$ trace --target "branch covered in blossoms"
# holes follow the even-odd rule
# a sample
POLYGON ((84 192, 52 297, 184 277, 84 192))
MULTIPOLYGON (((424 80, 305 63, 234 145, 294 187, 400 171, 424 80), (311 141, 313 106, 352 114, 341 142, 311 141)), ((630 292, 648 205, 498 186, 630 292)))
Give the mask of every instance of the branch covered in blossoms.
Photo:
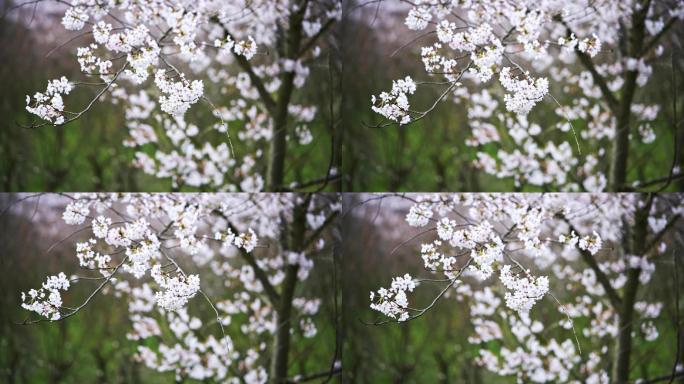
POLYGON ((285 150, 288 145, 308 145, 314 140, 310 125, 316 117, 317 107, 298 99, 296 90, 303 87, 310 74, 310 66, 320 55, 329 27, 341 18, 341 3, 336 0, 318 2, 298 1, 285 5, 271 0, 224 2, 211 0, 184 4, 162 4, 150 2, 99 4, 78 0, 67 4, 61 23, 65 29, 93 37, 91 41, 75 50, 83 77, 96 78, 101 82, 74 81, 63 77, 49 82, 46 91, 27 97, 26 111, 45 121, 32 126, 68 124, 88 113, 96 102, 106 99, 123 107, 129 136, 123 145, 136 148, 134 165, 147 174, 170 179, 174 188, 188 187, 250 192, 285 188, 285 150), (99 87, 94 97, 78 113, 69 109, 66 96, 85 86, 99 87))
POLYGON ((334 195, 263 194, 156 194, 148 195, 80 194, 68 196, 71 200, 63 210, 62 218, 67 225, 83 227, 75 233, 88 233, 87 238, 75 242, 75 263, 81 272, 68 276, 64 273, 49 277, 41 287, 22 294, 22 307, 39 316, 34 320, 28 319, 26 323, 63 320, 87 308, 90 301, 98 295, 112 295, 127 302, 131 329, 126 338, 140 343, 135 358, 154 370, 161 372, 173 371, 178 379, 233 381, 243 378, 248 382, 284 381, 289 375, 289 344, 282 344, 283 335, 308 339, 316 337, 321 322, 316 318, 322 301, 301 288, 316 271, 317 258, 329 252, 330 227, 341 206, 334 195), (77 290, 93 281, 98 283, 78 305, 66 303, 63 294, 69 290, 69 301, 75 300, 77 290), (275 359, 284 361, 285 370, 266 365, 275 359), (284 240, 300 238, 300 243, 284 240))
MULTIPOLYGON (((636 338, 648 344, 658 339, 657 319, 663 306, 662 302, 654 301, 646 288, 656 272, 657 258, 662 258, 670 247, 681 247, 681 231, 673 229, 684 211, 684 201, 680 195, 592 194, 501 194, 414 195, 393 195, 400 198, 396 216, 405 211, 403 219, 409 227, 421 228, 421 232, 409 239, 424 239, 413 253, 419 254, 425 277, 403 271, 391 280, 391 286, 370 292, 370 308, 382 314, 388 320, 377 320, 375 325, 416 320, 428 311, 439 311, 439 302, 455 301, 468 311, 473 330, 467 341, 476 347, 475 363, 498 375, 515 377, 518 382, 625 382, 634 378, 635 372, 630 370, 636 338), (603 357, 608 351, 608 346, 614 348, 617 358, 610 367, 603 357), (419 304, 427 294, 429 298, 426 305, 419 304)), ((378 222, 393 223, 391 219, 382 215, 378 222)), ((400 247, 406 246, 410 241, 402 241, 400 247)), ((392 234, 405 233, 396 229, 392 234)))
MULTIPOLYGON (((645 103, 637 98, 638 90, 646 85, 653 76, 653 65, 677 42, 668 42, 668 29, 684 20, 684 6, 679 2, 597 2, 587 0, 576 2, 559 2, 547 1, 526 3, 489 1, 448 3, 428 1, 411 2, 405 20, 407 29, 420 32, 421 41, 430 40, 419 49, 427 80, 419 79, 419 74, 411 74, 393 82, 391 91, 372 96, 372 110, 391 123, 403 125, 424 118, 434 107, 418 113, 411 100, 424 86, 447 85, 446 90, 437 97, 434 104, 444 101, 462 105, 465 112, 461 119, 471 134, 465 144, 476 148, 475 166, 498 178, 511 179, 517 188, 528 186, 556 190, 597 192, 605 190, 620 191, 641 186, 641 180, 628 181, 630 167, 637 165, 628 163, 633 141, 652 144, 657 136, 653 122, 657 120, 666 100, 645 103), (608 171, 600 164, 610 164, 608 171)), ((655 183, 667 186, 675 170, 675 160, 670 165, 670 177, 661 178, 655 183)))

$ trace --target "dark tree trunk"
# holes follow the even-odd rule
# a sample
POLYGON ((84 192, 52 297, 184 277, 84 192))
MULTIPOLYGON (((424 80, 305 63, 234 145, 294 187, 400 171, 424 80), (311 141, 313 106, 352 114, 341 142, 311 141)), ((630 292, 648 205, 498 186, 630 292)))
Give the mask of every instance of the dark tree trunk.
MULTIPOLYGON (((637 84, 638 70, 626 71, 625 80, 617 111, 613 111, 616 115, 617 122, 615 138, 613 143, 609 182, 608 187, 611 192, 623 191, 626 186, 628 166, 629 142, 631 129, 630 125, 631 121, 631 109, 637 84)), ((645 21, 651 1, 647 1, 642 10, 634 12, 632 19, 633 26, 630 32, 626 56, 639 59, 643 54, 643 45, 645 37, 645 21)))
MULTIPOLYGON (((294 79, 295 75, 294 71, 290 71, 281 73, 281 83, 276 102, 275 112, 273 117, 274 121, 274 130, 270 148, 266 190, 270 191, 276 191, 283 187, 284 173, 287 145, 288 123, 288 110, 294 88, 294 79)), ((301 47, 302 33, 302 24, 304 13, 307 8, 308 3, 306 0, 299 4, 301 8, 297 11, 292 13, 289 19, 289 28, 285 35, 284 53, 283 58, 295 60, 299 57, 301 47)))
MULTIPOLYGON (((634 308, 640 283, 639 278, 641 272, 640 268, 628 269, 628 275, 621 304, 618 309, 619 313, 619 323, 617 343, 615 352, 616 354, 614 366, 613 377, 614 382, 621 384, 629 382, 631 353, 632 345, 632 334, 634 319, 634 308)), ((644 257, 645 248, 648 224, 648 218, 652 202, 652 198, 650 195, 646 204, 635 213, 635 221, 627 249, 627 254, 631 254, 644 257)))
MULTIPOLYGON (((271 382, 276 383, 286 383, 289 363, 290 340, 292 325, 292 304, 298 277, 299 265, 292 265, 287 267, 285 279, 283 283, 280 299, 276 306, 276 323, 275 342, 273 350, 273 357, 271 369, 271 382)), ((309 198, 306 198, 302 204, 295 207, 294 217, 291 229, 290 228, 288 249, 297 252, 301 252, 304 245, 304 238, 306 227, 306 215, 309 198)))

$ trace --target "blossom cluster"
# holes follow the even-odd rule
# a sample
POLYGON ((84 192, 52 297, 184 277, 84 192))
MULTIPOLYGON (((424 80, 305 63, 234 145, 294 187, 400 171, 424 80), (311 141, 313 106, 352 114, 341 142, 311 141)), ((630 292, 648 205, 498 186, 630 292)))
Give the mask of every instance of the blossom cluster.
POLYGON ((576 49, 580 52, 585 53, 591 57, 596 56, 601 50, 602 45, 600 40, 596 34, 593 34, 592 37, 588 37, 581 40, 578 40, 573 32, 569 38, 563 37, 558 37, 558 44, 566 49, 570 51, 576 49))
POLYGON ((192 104, 196 103, 203 94, 204 87, 202 81, 196 80, 189 82, 183 77, 178 82, 170 81, 166 75, 164 70, 158 70, 155 75, 155 83, 159 89, 163 94, 159 99, 160 107, 163 111, 175 116, 184 114, 192 104))
POLYGON ((174 311, 184 308, 187 303, 200 289, 200 281, 198 275, 192 275, 186 276, 182 274, 178 274, 175 276, 168 276, 161 271, 161 265, 156 265, 151 269, 151 274, 158 286, 164 290, 155 293, 156 300, 159 307, 165 310, 174 311))
POLYGON ((593 255, 597 253, 601 249, 602 243, 600 236, 594 231, 592 236, 587 235, 579 238, 574 231, 567 235, 563 234, 559 236, 559 242, 567 244, 571 246, 578 246, 579 249, 587 251, 593 255))
POLYGON ((526 115, 548 92, 548 80, 545 78, 539 78, 535 80, 530 79, 526 72, 522 80, 514 78, 510 72, 510 67, 506 67, 501 70, 500 75, 500 81, 505 90, 509 92, 504 96, 504 100, 507 110, 522 115, 526 115))
POLYGON ((65 110, 64 101, 62 95, 68 95, 74 86, 63 76, 59 79, 51 80, 48 84, 46 91, 44 93, 36 92, 33 97, 33 104, 30 96, 26 96, 26 110, 35 115, 56 125, 60 125, 65 123, 65 110))
POLYGON ((510 291, 505 294, 506 305, 510 308, 521 313, 529 312, 533 305, 545 295, 549 289, 549 281, 547 276, 531 277, 529 271, 525 271, 526 277, 519 277, 511 273, 511 265, 506 265, 501 268, 501 282, 510 291))
POLYGON ((386 118, 403 124, 407 124, 411 121, 410 108, 407 95, 413 94, 416 90, 416 84, 408 75, 406 78, 394 81, 390 93, 383 92, 376 98, 375 94, 372 97, 373 111, 382 115, 386 118))
POLYGON ((416 286, 415 282, 409 274, 402 276, 393 278, 389 289, 381 288, 376 292, 370 292, 371 309, 378 311, 387 316, 401 322, 408 320, 410 316, 406 292, 413 292, 416 286))
POLYGON ((62 305, 63 303, 60 291, 67 291, 70 286, 70 282, 64 273, 59 273, 58 275, 48 277, 40 289, 30 289, 26 295, 23 291, 21 295, 22 301, 22 307, 27 310, 34 312, 53 321, 61 319, 62 313, 62 305))
POLYGON ((247 40, 240 41, 236 43, 229 36, 225 40, 217 39, 214 42, 214 47, 234 52, 237 55, 243 56, 248 60, 252 58, 256 54, 257 50, 257 45, 255 41, 250 35, 247 40))
MULTIPOLYGON (((411 206, 405 219, 409 226, 425 227, 436 213, 442 218, 436 221, 435 228, 438 239, 421 245, 421 255, 426 269, 435 273, 443 273, 448 280, 457 281, 466 271, 486 281, 498 268, 502 285, 510 290, 506 297, 506 305, 517 312, 529 312, 533 305, 547 293, 549 288, 547 276, 533 277, 530 271, 524 271, 526 276, 520 277, 512 273, 510 264, 504 264, 505 259, 513 260, 509 253, 511 240, 506 240, 504 234, 498 233, 497 226, 510 227, 509 233, 515 234, 531 258, 542 258, 548 250, 546 243, 541 234, 545 226, 545 218, 549 216, 545 209, 533 206, 529 198, 521 198, 525 203, 510 204, 504 197, 495 201, 499 206, 486 206, 484 201, 469 197, 463 201, 443 201, 438 196, 434 198, 427 196, 411 206), (486 209, 483 215, 478 215, 478 223, 468 221, 461 223, 455 219, 448 217, 449 213, 457 209, 461 204, 477 209, 486 209), (467 263, 460 262, 455 255, 468 256, 467 263)), ((393 280, 391 288, 378 290, 379 301, 372 304, 372 308, 396 319, 406 320, 409 315, 407 310, 408 302, 406 291, 412 292, 414 288, 408 289, 401 283, 405 280, 393 280)), ((591 250, 594 254, 601 246, 601 239, 595 232, 593 237, 585 237, 572 243, 583 250, 591 250)))

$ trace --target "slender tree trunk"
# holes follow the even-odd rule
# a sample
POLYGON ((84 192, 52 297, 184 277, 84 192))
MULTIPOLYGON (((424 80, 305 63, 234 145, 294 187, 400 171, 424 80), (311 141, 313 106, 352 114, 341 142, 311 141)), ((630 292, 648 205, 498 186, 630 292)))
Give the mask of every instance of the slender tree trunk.
MULTIPOLYGON (((292 325, 292 304, 298 277, 299 265, 291 265, 287 267, 279 302, 276 307, 276 323, 275 342, 273 350, 273 357, 271 369, 271 382, 276 383, 284 383, 287 379, 289 360, 290 341, 292 325)), ((294 218, 290 232, 289 246, 288 249, 297 252, 301 251, 304 243, 304 238, 306 226, 306 212, 309 201, 308 197, 302 204, 295 207, 294 218)))
MULTIPOLYGON (((676 82, 673 81, 674 94, 673 95, 673 121, 674 125, 673 127, 674 133, 677 138, 677 148, 675 152, 676 157, 674 162, 679 166, 680 170, 684 170, 684 124, 680 124, 679 121, 682 115, 681 108, 681 99, 682 95, 677 91, 684 86, 684 84, 680 75, 676 82)), ((673 69, 673 78, 675 71, 681 70, 681 60, 677 59, 672 61, 673 69)), ((677 183, 678 189, 680 191, 684 190, 684 178, 680 178, 677 183)), ((677 53, 675 57, 680 57, 677 53)), ((679 49, 674 51, 678 53, 679 49)))
MULTIPOLYGON (((284 71, 281 75, 281 84, 278 94, 274 118, 274 130, 270 145, 269 160, 267 175, 267 191, 276 191, 283 187, 285 159, 286 158, 289 108, 291 98, 294 87, 294 79, 295 75, 294 71, 284 71)), ((289 29, 286 33, 283 59, 298 60, 302 37, 302 24, 304 13, 309 2, 305 1, 300 4, 301 9, 292 13, 289 19, 289 29)))
POLYGON ((634 315, 634 305, 639 284, 640 269, 630 269, 628 273, 628 278, 625 289, 625 294, 623 300, 623 306, 619 313, 619 327, 616 351, 616 357, 613 376, 616 383, 627 383, 629 379, 632 341, 632 334, 634 315))
POLYGON ((625 91, 617 118, 616 134, 613 142, 610 173, 609 186, 610 191, 615 192, 619 192, 623 190, 625 186, 627 178, 627 169, 629 150, 630 121, 631 113, 631 100, 636 84, 636 72, 628 72, 626 79, 625 91), (626 102, 628 94, 630 101, 626 102))
POLYGON ((288 367, 289 363, 290 335, 292 326, 291 322, 292 302, 297 281, 297 274, 300 267, 296 265, 287 267, 283 290, 281 296, 281 302, 277 311, 276 322, 277 326, 273 355, 271 379, 272 383, 284 383, 287 378, 288 367))
MULTIPOLYGON (((634 318, 634 308, 640 283, 639 278, 641 272, 640 268, 628 269, 627 280, 621 305, 618 309, 619 315, 619 322, 618 335, 616 349, 616 357, 614 365, 613 378, 614 382, 620 384, 629 382, 631 353, 632 345, 632 334, 634 318)), ((648 217, 652 202, 651 196, 648 196, 648 204, 636 211, 635 218, 635 223, 629 241, 627 254, 632 254, 644 257, 644 255, 648 224, 648 217)))
MULTIPOLYGON (((636 68, 633 70, 627 71, 624 77, 624 85, 617 112, 615 110, 617 122, 616 132, 613 144, 611 162, 609 182, 608 187, 611 192, 623 191, 626 186, 628 166, 629 144, 629 138, 631 131, 630 123, 631 117, 631 109, 637 84, 636 83, 638 72, 636 68)), ((642 56, 643 45, 645 37, 645 21, 651 1, 647 1, 642 10, 634 11, 632 19, 632 27, 630 31, 628 46, 625 53, 625 56, 638 59, 642 56)))
MULTIPOLYGON (((344 123, 347 119, 342 119, 340 115, 336 118, 333 118, 336 111, 340 113, 345 110, 345 97, 344 99, 345 90, 343 81, 344 65, 344 54, 341 48, 334 55, 329 64, 337 79, 331 85, 332 90, 338 89, 336 95, 340 95, 338 108, 331 107, 331 118, 332 138, 333 142, 332 149, 332 163, 338 174, 344 174, 342 167, 342 146, 344 123)), ((337 192, 342 192, 342 177, 331 182, 331 190, 337 192)), ((338 47, 342 39, 335 35, 333 35, 338 47)), ((331 103, 333 103, 335 94, 331 94, 331 103)), ((343 26, 347 23, 342 23, 343 26)), ((344 29, 339 30, 344 32, 344 29)))
POLYGON ((269 161, 267 179, 267 190, 272 192, 277 190, 283 186, 284 172, 284 168, 287 146, 287 138, 288 108, 293 86, 294 73, 286 73, 283 77, 283 82, 279 95, 276 115, 274 119, 274 132, 270 144, 269 161))

